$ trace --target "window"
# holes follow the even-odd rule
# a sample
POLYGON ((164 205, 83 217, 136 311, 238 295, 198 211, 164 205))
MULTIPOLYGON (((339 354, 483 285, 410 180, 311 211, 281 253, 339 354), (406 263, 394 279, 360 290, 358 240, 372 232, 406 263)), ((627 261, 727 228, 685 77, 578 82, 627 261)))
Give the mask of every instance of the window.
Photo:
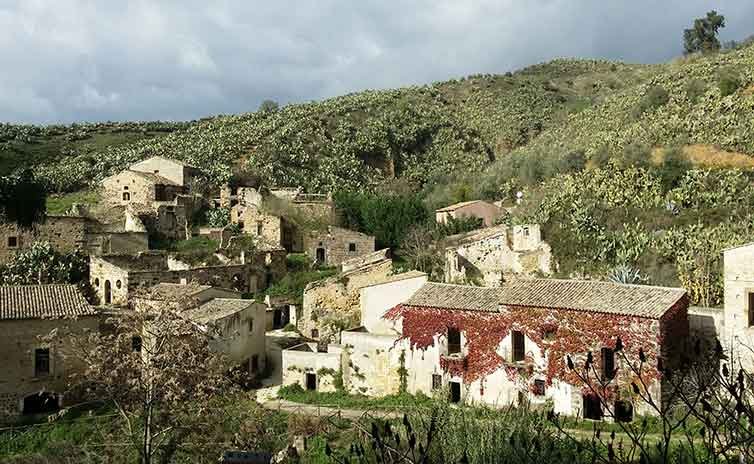
POLYGON ((615 375, 615 361, 614 350, 610 348, 602 348, 601 353, 601 367, 603 379, 613 379, 615 375))
POLYGON ((262 235, 263 231, 263 224, 260 220, 258 223, 257 221, 257 235, 262 235))
POLYGON ((50 371, 50 355, 49 348, 39 348, 35 349, 34 356, 34 369, 35 377, 40 377, 49 375, 50 371))
POLYGON ((528 227, 524 227, 523 230, 523 235, 526 237, 530 236, 529 235, 529 229, 528 227))
POLYGON ((442 388, 442 376, 439 374, 432 374, 432 390, 438 390, 442 388))
POLYGON ((545 381, 541 379, 536 379, 533 386, 533 392, 535 396, 541 396, 545 395, 545 381))
POLYGON ((124 186, 123 188, 126 192, 129 188, 128 186, 124 186))
POLYGON ((142 340, 140 336, 132 336, 131 343, 133 353, 134 352, 141 352, 142 348, 142 340))
POLYGON ((615 420, 619 422, 631 422, 633 419, 633 408, 632 404, 628 401, 622 400, 616 400, 614 405, 615 415, 615 420))
POLYGON ((119 280, 117 280, 116 283, 116 288, 120 289, 122 286, 122 282, 119 280))
POLYGON ((249 320, 248 318, 248 331, 249 333, 253 333, 254 325, 254 321, 251 317, 249 320))
POLYGON ((311 337, 313 338, 317 338, 319 337, 319 333, 318 329, 312 329, 311 332, 311 337))
POLYGON ((9 236, 7 239, 7 247, 10 248, 17 248, 18 246, 18 237, 14 236, 9 236))
POLYGON ((602 420, 602 407, 601 402, 598 396, 594 394, 583 395, 583 417, 587 419, 598 420, 602 420))
POLYGON ((349 243, 348 247, 348 251, 351 252, 356 252, 357 250, 356 243, 349 243))
POLYGON ((524 334, 519 331, 512 331, 512 347, 513 361, 523 361, 525 358, 525 341, 524 334))
POLYGON ((128 192, 123 192, 122 197, 123 201, 130 201, 130 193, 128 192))
POLYGON ((448 345, 448 354, 453 354, 461 352, 461 335, 459 330, 452 327, 448 327, 447 331, 448 345))
POLYGON ((754 326, 754 293, 749 293, 748 296, 748 326, 750 327, 754 326))
POLYGON ((100 282, 98 278, 95 278, 94 285, 95 287, 99 288, 100 284, 100 282))
POLYGON ((240 230, 244 230, 245 225, 244 221, 239 220, 237 223, 240 230))

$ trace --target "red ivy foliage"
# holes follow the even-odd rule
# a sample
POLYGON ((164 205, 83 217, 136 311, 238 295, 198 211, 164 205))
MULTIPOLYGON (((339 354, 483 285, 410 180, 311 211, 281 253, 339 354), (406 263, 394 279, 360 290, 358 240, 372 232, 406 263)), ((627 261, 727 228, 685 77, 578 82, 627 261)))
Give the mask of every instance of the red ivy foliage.
MULTIPOLYGON (((617 336, 621 338, 628 359, 638 359, 639 350, 643 349, 649 367, 656 366, 658 349, 662 344, 659 321, 633 316, 533 307, 510 307, 507 311, 496 313, 398 305, 387 312, 384 317, 391 320, 402 318, 402 339, 409 339, 412 349, 425 349, 433 345, 435 336, 446 336, 448 327, 452 327, 465 333, 467 354, 463 362, 447 357, 441 357, 442 368, 456 375, 463 373, 464 383, 469 384, 486 376, 503 367, 512 380, 523 371, 531 371, 533 363, 532 353, 527 350, 525 363, 510 363, 497 353, 500 343, 512 330, 521 331, 547 355, 547 366, 545 372, 541 372, 549 386, 554 378, 575 385, 580 383, 575 372, 569 370, 566 364, 566 355, 579 357, 592 350, 598 367, 601 347, 614 348, 617 336)), ((650 367, 643 376, 647 383, 660 377, 657 371, 650 367)))

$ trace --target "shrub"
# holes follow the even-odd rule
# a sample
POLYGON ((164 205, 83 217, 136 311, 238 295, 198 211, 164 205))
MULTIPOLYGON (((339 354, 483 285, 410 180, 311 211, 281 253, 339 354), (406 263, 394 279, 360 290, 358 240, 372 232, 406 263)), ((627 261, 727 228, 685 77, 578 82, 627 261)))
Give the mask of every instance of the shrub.
POLYGON ((699 79, 693 79, 687 83, 685 91, 686 96, 690 102, 695 102, 704 94, 706 90, 706 86, 705 82, 699 79))
POLYGON ((207 211, 206 216, 206 223, 211 227, 224 227, 230 223, 230 210, 226 208, 215 208, 207 211))
POLYGON ((658 85, 656 85, 649 88, 647 92, 634 110, 634 116, 637 117, 648 111, 659 108, 668 103, 669 99, 669 94, 666 89, 658 85))
POLYGON ((724 70, 726 71, 722 71, 718 77, 718 87, 723 97, 731 95, 736 92, 741 85, 740 77, 734 72, 729 70, 724 70))

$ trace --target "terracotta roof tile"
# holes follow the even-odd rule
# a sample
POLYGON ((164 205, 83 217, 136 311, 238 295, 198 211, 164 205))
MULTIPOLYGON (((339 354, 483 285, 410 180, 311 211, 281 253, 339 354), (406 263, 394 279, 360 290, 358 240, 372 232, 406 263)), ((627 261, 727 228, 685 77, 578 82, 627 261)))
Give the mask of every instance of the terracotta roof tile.
POLYGON ((473 204, 481 202, 482 203, 488 203, 483 200, 470 200, 472 201, 467 201, 461 202, 444 207, 436 210, 436 212, 440 212, 453 211, 460 208, 473 204))
POLYGON ((37 319, 63 317, 71 317, 95 314, 95 310, 86 300, 77 285, 61 284, 53 284, 51 285, 26 285, 0 286, 0 320, 37 319))
POLYGON ((658 319, 669 309, 686 295, 686 290, 674 288, 619 284, 610 282, 549 279, 522 279, 507 283, 500 287, 480 287, 433 283, 427 283, 404 304, 408 306, 424 306, 450 309, 497 312, 500 305, 556 308, 580 311, 627 315, 658 319))

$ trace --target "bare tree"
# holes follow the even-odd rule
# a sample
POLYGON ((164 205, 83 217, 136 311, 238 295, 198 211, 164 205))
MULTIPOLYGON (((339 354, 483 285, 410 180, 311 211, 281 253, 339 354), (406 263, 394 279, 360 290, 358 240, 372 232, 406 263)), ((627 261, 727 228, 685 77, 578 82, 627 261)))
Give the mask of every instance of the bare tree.
POLYGON ((222 354, 211 349, 211 343, 218 335, 196 325, 171 309, 155 310, 123 312, 108 318, 102 330, 81 335, 51 333, 51 338, 65 338, 61 344, 64 357, 83 366, 68 379, 71 392, 87 399, 111 402, 118 412, 124 433, 143 464, 151 464, 159 454, 162 462, 167 462, 190 433, 193 437, 201 436, 200 430, 210 422, 207 418, 214 413, 210 409, 214 399, 233 390, 235 385, 222 354))

